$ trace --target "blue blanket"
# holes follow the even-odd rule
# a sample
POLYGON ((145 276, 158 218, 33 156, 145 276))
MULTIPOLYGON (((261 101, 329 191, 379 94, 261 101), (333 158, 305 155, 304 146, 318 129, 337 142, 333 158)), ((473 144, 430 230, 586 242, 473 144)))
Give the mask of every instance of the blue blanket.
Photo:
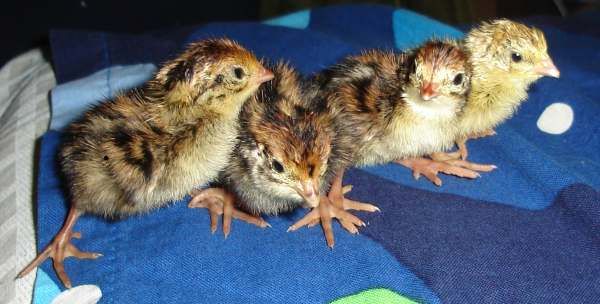
MULTIPOLYGON (((530 97, 516 116, 497 129, 498 135, 470 142, 471 161, 495 164, 500 168, 474 181, 445 176, 441 189, 424 180, 414 181, 409 171, 393 164, 349 171, 344 182, 355 185, 349 197, 378 204, 382 213, 360 215, 369 225, 354 237, 335 224, 336 248, 329 251, 319 227, 287 234, 286 228, 304 214, 305 210, 267 219, 273 227, 265 231, 236 220, 230 238, 210 234, 208 215, 203 209, 188 209, 183 201, 153 213, 116 222, 84 216, 74 228, 85 236, 75 242, 81 249, 102 252, 105 256, 95 261, 66 260, 66 268, 75 285, 97 284, 103 292, 102 303, 303 303, 362 303, 370 299, 379 303, 551 303, 596 303, 600 296, 600 126, 598 122, 600 93, 600 38, 595 31, 580 31, 575 22, 539 18, 530 20, 546 32, 551 55, 561 72, 560 80, 543 78, 530 89, 530 97), (562 129, 554 134, 536 123, 556 102, 575 115, 572 124, 556 118, 550 119, 562 129)), ((68 205, 58 172, 56 157, 61 129, 91 104, 145 81, 162 61, 176 54, 188 42, 209 37, 226 36, 237 40, 263 58, 287 60, 305 74, 314 73, 345 56, 369 47, 404 49, 433 36, 461 37, 462 32, 413 12, 382 6, 335 6, 300 12, 263 23, 213 23, 198 27, 140 35, 58 31, 52 33, 51 41, 58 86, 52 91, 52 128, 42 140, 38 189, 38 248, 48 243, 63 223, 68 205)), ((38 272, 35 303, 46 303, 51 290, 56 291, 57 279, 49 261, 38 272)), ((588 28, 593 19, 585 18, 588 28)))

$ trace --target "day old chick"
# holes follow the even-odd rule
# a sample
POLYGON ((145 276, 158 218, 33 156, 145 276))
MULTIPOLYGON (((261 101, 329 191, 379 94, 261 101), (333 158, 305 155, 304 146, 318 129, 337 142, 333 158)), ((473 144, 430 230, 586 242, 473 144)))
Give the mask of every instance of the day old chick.
MULTIPOLYGON (((287 64, 280 63, 271 67, 275 75, 274 79, 260 88, 258 92, 244 105, 240 118, 239 142, 232 155, 230 162, 220 175, 219 180, 220 186, 195 192, 188 206, 193 207, 208 208, 211 216, 211 231, 217 231, 217 216, 223 214, 223 230, 226 237, 230 231, 231 218, 237 218, 265 228, 267 223, 259 217, 248 215, 237 209, 234 205, 255 215, 264 214, 277 214, 290 211, 299 207, 316 207, 319 203, 321 194, 326 192, 329 181, 335 171, 348 162, 350 156, 344 149, 340 149, 340 141, 333 128, 331 115, 327 112, 317 112, 313 105, 304 80, 287 64)), ((344 213, 343 215, 356 224, 363 224, 358 219, 351 215, 344 213)))
MULTIPOLYGON (((469 85, 470 71, 465 52, 453 42, 431 41, 420 48, 408 53, 395 54, 390 52, 372 51, 360 55, 347 58, 340 63, 318 74, 316 78, 320 85, 319 99, 336 114, 337 119, 343 126, 340 130, 343 136, 348 136, 354 140, 353 164, 359 166, 381 164, 406 158, 424 155, 450 147, 453 141, 456 124, 456 117, 462 108, 469 85)), ((342 185, 343 169, 338 171, 328 196, 338 208, 346 208, 347 201, 343 196, 342 185)), ((460 176, 475 177, 477 173, 467 169, 441 163, 443 170, 460 176)))
POLYGON ((17 277, 22 277, 49 257, 53 259, 54 268, 63 284, 68 288, 72 286, 63 266, 63 259, 70 256, 81 258, 97 258, 100 254, 81 252, 69 242, 72 237, 80 237, 79 233, 71 231, 77 219, 83 212, 114 218, 147 212, 181 198, 199 184, 206 183, 215 178, 220 170, 224 167, 236 142, 238 114, 243 104, 258 88, 262 83, 271 79, 273 74, 264 68, 254 55, 235 42, 224 38, 193 43, 178 57, 165 63, 155 75, 142 87, 118 96, 99 105, 84 113, 82 118, 71 124, 65 132, 64 141, 58 156, 69 192, 71 206, 64 225, 49 245, 17 277))
POLYGON ((532 28, 520 23, 504 19, 488 22, 484 22, 479 26, 471 30, 465 38, 465 48, 468 50, 473 71, 471 92, 459 121, 459 134, 456 141, 459 151, 453 154, 438 154, 433 156, 440 160, 460 158, 467 159, 468 152, 465 144, 468 138, 474 138, 495 134, 493 129, 513 115, 520 105, 527 97, 527 90, 532 83, 544 76, 559 77, 560 73, 549 56, 545 36, 539 29, 532 28))

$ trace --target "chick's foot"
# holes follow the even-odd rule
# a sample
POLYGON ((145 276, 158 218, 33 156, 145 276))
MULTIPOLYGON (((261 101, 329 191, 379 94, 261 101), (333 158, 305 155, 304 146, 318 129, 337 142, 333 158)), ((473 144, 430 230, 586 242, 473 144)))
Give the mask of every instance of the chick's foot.
POLYGON ((457 159, 466 160, 468 156, 468 150, 466 145, 467 139, 476 139, 484 137, 497 135, 493 128, 485 131, 473 134, 465 138, 456 141, 456 143, 458 150, 454 152, 446 153, 441 152, 432 154, 432 158, 438 161, 442 161, 451 160, 457 159))
POLYGON ((66 288, 71 288, 72 286, 71 282, 65 270, 63 262, 66 257, 75 257, 81 259, 95 259, 103 255, 99 253, 85 252, 81 251, 71 243, 71 238, 81 239, 81 233, 71 231, 76 221, 80 214, 81 213, 73 208, 71 208, 67 217, 65 224, 52 241, 34 260, 17 275, 17 278, 21 278, 28 274, 32 270, 37 267, 48 258, 53 259, 53 266, 58 277, 66 288))
POLYGON ((211 232, 215 233, 217 229, 219 216, 223 214, 223 221, 222 228, 226 239, 231 230, 232 217, 263 228, 270 227, 270 225, 263 219, 259 216, 250 215, 234 207, 234 203, 235 199, 232 194, 221 188, 208 188, 203 190, 193 190, 191 194, 192 198, 188 204, 188 208, 204 208, 208 209, 210 216, 210 222, 211 232))
POLYGON ((289 227, 288 231, 294 231, 304 226, 311 227, 321 223, 325 236, 327 244, 331 249, 335 244, 332 226, 332 218, 337 218, 343 228, 352 234, 357 234, 359 227, 365 226, 364 222, 354 215, 345 210, 354 210, 371 212, 380 211, 380 209, 373 205, 344 198, 344 194, 352 190, 352 186, 348 185, 341 188, 341 183, 334 182, 328 196, 321 196, 319 206, 315 208, 301 219, 289 227))
POLYGON ((335 243, 332 225, 332 218, 337 218, 344 229, 353 234, 358 234, 358 227, 366 226, 364 222, 354 215, 332 204, 327 196, 321 196, 320 202, 318 207, 312 209, 308 214, 288 228, 288 232, 297 230, 304 226, 312 227, 316 223, 320 222, 325 236, 327 245, 331 248, 333 248, 335 243))
POLYGON ((484 137, 493 136, 497 134, 494 129, 490 129, 477 133, 475 133, 469 136, 469 139, 475 139, 484 137))
POLYGON ((466 145, 467 139, 460 139, 462 140, 457 140, 456 143, 458 150, 453 152, 438 152, 431 154, 431 158, 437 161, 458 160, 466 160, 468 156, 468 150, 466 145))
POLYGON ((458 159, 442 161, 434 160, 423 158, 413 158, 409 159, 398 160, 395 162, 413 170, 414 179, 418 179, 422 174, 429 180, 438 186, 442 186, 442 180, 436 175, 440 172, 451 175, 473 179, 481 176, 477 171, 487 172, 496 168, 496 166, 490 165, 485 165, 477 164, 458 159))

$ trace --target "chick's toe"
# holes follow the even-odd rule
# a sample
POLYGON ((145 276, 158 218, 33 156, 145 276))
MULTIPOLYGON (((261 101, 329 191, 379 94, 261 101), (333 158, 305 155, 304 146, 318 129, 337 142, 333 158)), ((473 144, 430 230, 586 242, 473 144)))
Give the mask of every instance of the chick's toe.
POLYGON ((222 227, 225 237, 227 237, 231 230, 231 226, 232 218, 238 219, 262 228, 270 227, 270 225, 263 219, 259 216, 252 215, 244 212, 236 208, 234 203, 235 199, 233 195, 222 188, 209 188, 202 190, 195 190, 191 192, 192 198, 188 204, 188 208, 205 208, 209 211, 211 226, 211 232, 214 233, 217 229, 219 216, 223 215, 223 222, 222 227))
POLYGON ((472 179, 480 177, 480 174, 476 171, 485 171, 485 172, 493 170, 496 167, 492 165, 483 165, 472 163, 462 160, 454 160, 440 161, 423 158, 413 158, 409 159, 398 160, 395 162, 413 170, 413 176, 417 179, 422 175, 439 187, 442 185, 442 180, 436 175, 440 172, 451 175, 472 179))

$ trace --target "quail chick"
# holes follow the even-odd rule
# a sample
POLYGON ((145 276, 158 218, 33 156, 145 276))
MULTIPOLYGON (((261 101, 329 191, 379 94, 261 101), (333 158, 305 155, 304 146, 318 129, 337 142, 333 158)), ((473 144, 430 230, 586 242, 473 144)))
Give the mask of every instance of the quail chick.
MULTIPOLYGON (((337 121, 341 124, 340 133, 353 139, 353 165, 362 166, 380 164, 425 155, 452 146, 457 122, 457 114, 461 111, 469 88, 470 70, 465 52, 455 42, 431 41, 421 47, 408 53, 395 54, 391 52, 371 51, 359 56, 350 57, 315 76, 320 85, 319 100, 335 114, 337 121)), ((337 172, 328 195, 334 205, 342 209, 347 208, 348 202, 343 195, 342 180, 344 167, 337 172)), ((477 176, 476 171, 440 162, 440 170, 457 175, 472 178, 477 176)), ((314 220, 301 219, 297 226, 314 224, 314 220)), ((404 163, 416 170, 419 164, 404 163)))
POLYGON ((80 237, 79 233, 72 231, 78 217, 84 213, 89 213, 114 218, 147 212, 181 198, 196 186, 214 179, 226 163, 235 144, 238 114, 243 104, 258 88, 262 83, 271 79, 273 74, 264 68, 254 55, 235 42, 225 39, 215 39, 193 43, 178 57, 165 63, 153 77, 142 87, 120 95, 99 105, 84 113, 82 118, 70 125, 65 132, 64 142, 58 155, 69 191, 71 206, 64 225, 49 245, 17 276, 21 278, 49 257, 53 259, 53 264, 58 277, 67 288, 71 288, 71 283, 64 269, 63 259, 72 255, 78 258, 97 258, 100 254, 81 252, 69 242, 72 237, 80 237))
MULTIPOLYGON (((336 136, 331 114, 314 108, 307 83, 287 64, 279 63, 271 68, 275 75, 274 79, 260 88, 258 92, 244 105, 240 118, 239 141, 226 168, 220 173, 219 186, 195 192, 188 206, 195 207, 208 208, 211 216, 211 231, 217 231, 217 216, 223 214, 223 231, 226 236, 230 233, 231 218, 237 218, 265 228, 267 223, 257 216, 250 216, 237 209, 234 205, 255 215, 264 214, 277 214, 290 211, 299 207, 316 207, 328 188, 328 182, 341 165, 348 163, 350 154, 342 148, 349 145, 340 143, 341 139, 336 136)), ((343 210, 332 210, 332 216, 342 218, 349 226, 363 225, 362 221, 343 210)), ((329 243, 333 238, 329 227, 324 227, 329 243)))
POLYGON ((466 159, 468 154, 466 143, 467 139, 495 134, 494 128, 512 116, 519 106, 527 97, 527 90, 532 83, 544 76, 559 77, 560 73, 549 56, 545 36, 540 30, 509 20, 501 19, 490 22, 485 22, 471 30, 467 35, 464 42, 465 47, 469 53, 473 72, 471 83, 471 91, 464 109, 459 121, 459 132, 456 143, 459 148, 458 153, 448 154, 439 153, 432 156, 439 160, 448 160, 452 161, 457 158, 466 159))

